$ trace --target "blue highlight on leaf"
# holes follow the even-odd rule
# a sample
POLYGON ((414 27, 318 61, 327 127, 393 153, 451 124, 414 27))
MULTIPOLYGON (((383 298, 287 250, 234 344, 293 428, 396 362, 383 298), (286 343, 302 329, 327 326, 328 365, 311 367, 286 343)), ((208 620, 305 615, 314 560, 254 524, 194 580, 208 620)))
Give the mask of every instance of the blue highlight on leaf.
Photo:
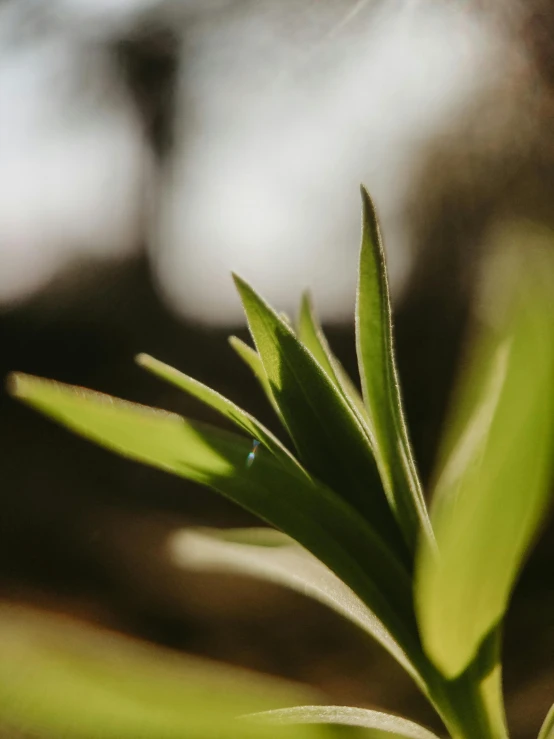
POLYGON ((257 451, 259 447, 260 443, 259 441, 254 439, 253 442, 253 446, 251 452, 248 454, 246 462, 246 467, 249 468, 251 467, 255 459, 257 451))

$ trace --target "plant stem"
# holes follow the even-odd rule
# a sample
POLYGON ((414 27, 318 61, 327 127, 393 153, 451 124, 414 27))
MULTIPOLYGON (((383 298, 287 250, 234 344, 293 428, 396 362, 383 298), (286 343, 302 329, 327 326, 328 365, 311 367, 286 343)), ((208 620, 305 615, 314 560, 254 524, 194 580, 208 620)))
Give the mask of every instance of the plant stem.
POLYGON ((497 676, 492 673, 485 677, 479 675, 478 664, 474 662, 462 675, 454 680, 447 680, 435 670, 435 674, 426 678, 429 691, 428 696, 442 719, 452 739, 507 739, 507 732, 503 717, 503 705, 500 691, 483 690, 484 684, 492 678, 495 689, 498 685, 497 676))

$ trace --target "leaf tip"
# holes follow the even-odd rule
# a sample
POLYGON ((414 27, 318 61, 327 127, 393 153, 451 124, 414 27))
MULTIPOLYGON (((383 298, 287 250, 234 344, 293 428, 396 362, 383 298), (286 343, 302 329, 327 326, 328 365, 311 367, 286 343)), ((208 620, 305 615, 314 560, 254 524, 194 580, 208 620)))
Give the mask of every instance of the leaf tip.
POLYGON ((240 292, 241 290, 249 287, 245 280, 239 275, 235 272, 231 271, 231 275, 236 287, 239 291, 240 292))
POLYGON ((254 298, 259 299, 259 297, 249 283, 237 274, 237 273, 233 272, 231 274, 236 288, 242 301, 246 309, 245 301, 249 298, 254 298))
POLYGON ((154 359, 151 356, 145 353, 140 353, 135 356, 135 361, 139 366, 144 367, 149 367, 154 359))
POLYGON ((172 367, 145 353, 140 353, 135 356, 135 362, 142 368, 157 375, 167 379, 167 374, 173 374, 177 371, 172 367))
POLYGON ((364 230, 370 228, 375 230, 377 222, 377 217, 376 208, 374 202, 365 186, 361 184, 360 188, 362 203, 362 217, 364 230))
POLYGON ((241 357, 242 357, 245 351, 247 352, 251 348, 247 343, 243 341, 238 337, 234 335, 230 335, 227 340, 231 348, 241 357))
POLYGON ((309 313, 313 311, 313 298, 311 293, 309 289, 305 289, 302 293, 301 297, 300 306, 300 315, 304 314, 309 313))
POLYGON ((6 379, 6 389, 9 395, 16 398, 23 399, 27 398, 30 383, 35 379, 30 375, 19 372, 11 372, 6 379))

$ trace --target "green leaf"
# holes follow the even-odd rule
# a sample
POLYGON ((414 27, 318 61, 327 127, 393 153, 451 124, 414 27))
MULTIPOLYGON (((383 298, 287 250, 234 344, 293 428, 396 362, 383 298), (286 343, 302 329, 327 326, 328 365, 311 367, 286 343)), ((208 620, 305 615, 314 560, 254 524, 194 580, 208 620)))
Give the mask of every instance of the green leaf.
POLYGON ((168 365, 145 354, 139 354, 136 359, 137 363, 162 379, 176 386, 183 391, 193 396, 236 424, 241 430, 245 431, 252 437, 257 440, 275 456, 293 466, 299 474, 306 474, 296 459, 277 438, 254 417, 214 390, 168 365))
POLYGON ((554 704, 550 709, 541 727, 538 737, 538 739, 554 739, 554 704))
POLYGON ((352 590, 345 585, 334 573, 288 536, 271 529, 237 529, 226 530, 204 529, 186 529, 172 535, 169 546, 173 560, 182 567, 195 570, 237 573, 266 580, 295 590, 328 606, 355 624, 379 642, 404 668, 414 679, 418 680, 417 673, 405 654, 383 625, 352 590))
POLYGON ((356 333, 358 360, 363 394, 376 444, 376 457, 387 495, 410 549, 414 550, 420 531, 424 531, 432 538, 427 512, 413 458, 403 415, 399 384, 394 355, 391 310, 384 252, 374 206, 367 192, 362 187, 363 223, 356 311, 356 333))
POLYGON ((491 337, 483 335, 471 361, 456 400, 456 415, 451 419, 445 432, 441 450, 439 454, 441 470, 435 485, 435 509, 439 505, 442 495, 441 490, 455 489, 460 480, 467 472, 470 466, 479 463, 481 450, 487 439, 505 381, 511 347, 510 342, 506 340, 495 345, 491 342, 491 337))
POLYGON ((255 724, 240 717, 247 713, 285 706, 308 697, 306 689, 203 660, 183 657, 158 648, 78 624, 66 618, 34 614, 21 608, 4 607, 0 611, 0 731, 7 736, 20 730, 44 739, 57 739, 61 736, 76 739, 235 739, 329 739, 331 735, 320 731, 304 731, 305 726, 283 731, 266 723, 255 724))
POLYGON ((362 727, 368 730, 364 736, 380 739, 390 739, 395 736, 401 739, 437 739, 436 735, 418 724, 397 716, 373 710, 343 706, 300 706, 292 708, 277 709, 261 714, 265 718, 270 719, 277 724, 332 724, 362 727))
POLYGON ((251 440, 167 413, 147 408, 82 389, 19 374, 12 377, 12 392, 27 403, 86 437, 118 453, 212 487, 292 537, 335 572, 358 595, 383 623, 414 663, 422 658, 411 595, 411 581, 406 571, 376 533, 357 513, 326 486, 298 472, 285 456, 281 459, 261 448, 251 468, 246 466, 251 440))
MULTIPOLYGON (((473 357, 479 368, 472 367, 468 375, 472 384, 477 376, 488 378, 477 383, 481 390, 463 432, 456 435, 457 441, 436 486, 432 517, 439 552, 425 545, 419 558, 416 596, 419 622, 425 648, 438 667, 449 677, 460 673, 476 653, 483 639, 504 615, 513 586, 529 546, 539 527, 548 504, 553 465, 554 439, 554 297, 552 291, 554 271, 550 260, 540 258, 537 263, 529 247, 513 270, 515 293, 501 323, 489 329, 473 357)), ((460 413, 467 417, 467 399, 476 395, 470 388, 459 394, 465 401, 460 413)), ((499 296, 507 303, 507 292, 504 288, 499 296)), ((455 410, 453 426, 458 427, 455 410)))
POLYGON ((340 384, 331 359, 331 351, 326 339, 321 328, 316 319, 311 298, 308 292, 305 292, 302 297, 299 314, 298 323, 298 337, 319 363, 322 368, 328 375, 338 389, 340 389, 340 384))
POLYGON ((306 292, 302 297, 298 323, 298 335, 300 340, 313 355, 323 369, 329 376, 337 388, 344 396, 358 415, 361 422, 367 429, 368 435, 371 440, 371 433, 368 427, 368 417, 363 401, 358 391, 340 363, 331 350, 315 313, 310 295, 306 292))
POLYGON ((278 406, 273 395, 262 361, 258 353, 239 338, 234 336, 230 336, 229 341, 230 345, 251 370, 259 382, 270 403, 281 421, 282 417, 278 406))
POLYGON ((312 355, 295 336, 288 325, 263 301, 247 283, 235 276, 235 282, 240 293, 253 337, 270 383, 271 389, 301 460, 308 470, 335 491, 365 518, 393 551, 405 561, 407 557, 398 527, 385 497, 369 441, 357 416, 312 355))

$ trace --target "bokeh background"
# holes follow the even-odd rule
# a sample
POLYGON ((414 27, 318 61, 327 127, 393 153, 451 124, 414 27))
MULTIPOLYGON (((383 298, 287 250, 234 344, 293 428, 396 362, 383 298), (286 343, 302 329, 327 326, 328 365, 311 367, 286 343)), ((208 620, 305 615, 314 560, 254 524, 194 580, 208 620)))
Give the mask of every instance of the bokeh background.
MULTIPOLYGON (((144 373, 132 363, 135 353, 146 351, 221 391, 279 431, 259 388, 226 343, 230 332, 246 337, 240 306, 229 275, 231 268, 246 277, 278 308, 294 316, 301 290, 309 286, 335 352, 355 376, 353 313, 359 234, 359 182, 367 184, 381 213, 393 290, 398 358, 416 456, 424 479, 428 479, 463 348, 480 262, 490 243, 515 222, 553 226, 554 164, 554 3, 549 0, 303 0, 2 0, 0 7, 0 374, 20 369, 219 423, 205 409, 144 373)), ((160 644, 306 682, 321 689, 331 702, 385 708, 436 726, 435 719, 411 683, 387 655, 335 615, 301 597, 255 581, 180 571, 168 558, 167 538, 181 527, 251 525, 253 519, 215 494, 96 449, 15 403, 0 392, 0 595, 3 600, 61 612, 160 644)), ((534 735, 554 698, 554 550, 551 527, 545 531, 520 581, 506 628, 505 673, 509 719, 516 739, 534 735)))

